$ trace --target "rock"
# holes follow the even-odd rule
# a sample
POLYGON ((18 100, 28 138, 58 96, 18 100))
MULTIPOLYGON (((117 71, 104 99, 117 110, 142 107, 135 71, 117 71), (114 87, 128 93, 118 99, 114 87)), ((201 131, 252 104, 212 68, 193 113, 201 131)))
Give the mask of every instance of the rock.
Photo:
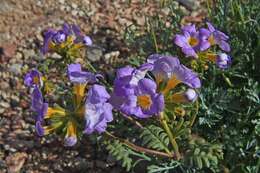
POLYGON ((13 64, 9 67, 9 71, 17 75, 17 74, 21 74, 21 70, 22 66, 21 64, 13 64))
POLYGON ((65 2, 65 0, 59 0, 59 1, 60 4, 64 4, 65 2))
POLYGON ((3 0, 4 1, 0 1, 0 13, 4 13, 9 12, 13 10, 13 5, 9 2, 11 1, 7 1, 3 0))
MULTIPOLYGON (((4 81, 3 81, 1 82, 0 83, 0 89, 4 90, 4 89, 8 89, 10 87, 8 82, 4 81)), ((7 96, 8 95, 5 90, 5 93, 3 90, 3 94, 1 91, 1 95, 4 97, 7 96), (5 96, 3 96, 4 94, 5 96)), ((1 80, 3 79, 7 79, 4 77, 3 76, 1 80)), ((0 77, 1 77, 1 76, 0 75, 0 77)))
POLYGON ((19 97, 15 96, 12 96, 11 99, 10 104, 12 108, 19 106, 19 101, 20 101, 19 97))
POLYGON ((58 60, 58 59, 62 59, 62 56, 56 53, 53 53, 51 57, 52 58, 58 60))
POLYGON ((85 13, 83 11, 79 11, 78 13, 80 17, 86 16, 85 15, 85 13))
POLYGON ((140 16, 134 15, 134 18, 137 24, 137 25, 144 26, 145 22, 145 16, 140 16))
POLYGON ((11 105, 7 102, 2 102, 4 101, 0 102, 0 107, 5 108, 9 108, 10 106, 11 105))
POLYGON ((96 162, 95 162, 97 167, 103 169, 107 168, 107 165, 104 161, 96 160, 96 162))
POLYGON ((25 109, 28 108, 29 108, 29 103, 26 101, 22 99, 20 102, 20 107, 25 109))
POLYGON ((116 166, 118 167, 115 167, 109 172, 114 173, 121 173, 125 171, 120 167, 116 166))
POLYGON ((116 164, 117 160, 116 161, 115 157, 113 157, 110 153, 107 157, 106 161, 109 165, 110 166, 114 166, 116 164))
POLYGON ((106 63, 111 63, 111 62, 119 57, 120 53, 119 51, 112 51, 114 52, 107 53, 104 55, 104 59, 106 63))
POLYGON ((27 157, 27 154, 22 152, 23 153, 20 152, 16 153, 7 157, 5 161, 6 161, 6 164, 8 168, 8 172, 11 173, 16 173, 20 172, 20 171, 24 164, 27 157))
POLYGON ((199 2, 192 0, 177 0, 177 3, 178 1, 181 5, 185 6, 188 10, 195 10, 199 8, 199 2))
POLYGON ((77 10, 72 10, 71 14, 74 16, 77 16, 78 12, 77 10))
POLYGON ((0 114, 4 113, 5 111, 5 109, 4 108, 0 108, 0 114))
POLYGON ((71 6, 73 9, 77 9, 78 5, 74 3, 72 3, 71 6))
POLYGON ((2 46, 0 50, 0 62, 5 62, 9 60, 11 58, 15 56, 16 48, 17 48, 15 44, 6 44, 2 46))
POLYGON ((27 59, 31 58, 35 56, 35 53, 33 49, 24 49, 23 52, 24 58, 27 59))
POLYGON ((91 62, 95 62, 100 61, 101 58, 103 54, 103 52, 101 48, 92 46, 93 47, 89 47, 87 50, 87 54, 86 52, 87 59, 91 61, 91 62))
POLYGON ((94 166, 94 162, 92 161, 88 161, 88 160, 84 158, 78 157, 77 159, 76 157, 75 163, 76 169, 80 171, 84 171, 82 170, 86 171, 93 168, 94 166))

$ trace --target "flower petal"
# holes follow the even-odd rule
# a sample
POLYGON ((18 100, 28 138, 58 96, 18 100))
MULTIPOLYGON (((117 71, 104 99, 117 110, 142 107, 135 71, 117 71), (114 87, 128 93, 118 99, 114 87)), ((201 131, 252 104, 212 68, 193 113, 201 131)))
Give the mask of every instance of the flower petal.
POLYGON ((198 56, 195 51, 192 47, 183 47, 182 50, 185 55, 189 57, 192 57, 197 58, 198 56))
POLYGON ((188 45, 187 42, 188 42, 187 38, 182 35, 177 34, 175 37, 174 42, 176 45, 180 47, 184 47, 188 45))
POLYGON ((230 46, 226 41, 222 41, 219 43, 218 44, 223 51, 230 52, 231 48, 230 50, 230 46))

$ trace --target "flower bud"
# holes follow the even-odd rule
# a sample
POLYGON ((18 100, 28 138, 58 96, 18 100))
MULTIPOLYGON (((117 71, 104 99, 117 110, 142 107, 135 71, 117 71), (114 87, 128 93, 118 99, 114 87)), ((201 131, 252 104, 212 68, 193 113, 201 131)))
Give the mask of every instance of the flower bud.
POLYGON ((228 68, 230 66, 231 62, 231 57, 228 55, 224 53, 221 53, 217 55, 216 63, 219 68, 224 69, 228 68))
POLYGON ((184 94, 188 101, 190 102, 194 102, 196 100, 198 95, 195 90, 191 89, 189 89, 184 93, 186 94, 184 94))

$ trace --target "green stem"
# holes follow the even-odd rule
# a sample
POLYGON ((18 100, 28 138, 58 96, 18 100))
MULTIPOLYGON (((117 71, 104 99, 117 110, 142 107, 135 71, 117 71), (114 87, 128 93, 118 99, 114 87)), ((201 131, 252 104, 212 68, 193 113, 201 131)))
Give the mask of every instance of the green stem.
POLYGON ((93 67, 91 63, 88 61, 86 61, 87 64, 90 69, 95 73, 98 71, 94 68, 96 67, 93 67))
POLYGON ((138 152, 142 152, 147 154, 160 156, 163 157, 173 158, 174 156, 174 154, 170 153, 166 153, 150 149, 139 146, 136 145, 132 143, 125 139, 121 139, 121 138, 115 136, 109 132, 105 131, 105 133, 107 136, 116 140, 118 140, 133 150, 138 152))
POLYGON ((223 73, 222 74, 222 75, 225 81, 230 87, 234 87, 234 86, 231 82, 229 78, 223 73))
POLYGON ((160 121, 167 134, 170 139, 170 141, 174 150, 174 151, 176 155, 177 160, 179 160, 181 156, 180 155, 178 145, 168 125, 166 120, 164 118, 164 113, 160 113, 160 121))
POLYGON ((155 48, 157 54, 159 52, 158 45, 157 46, 157 41, 156 36, 152 25, 150 22, 151 32, 152 36, 155 48))
POLYGON ((120 113, 125 115, 122 116, 125 118, 136 125, 137 126, 142 129, 144 128, 142 124, 131 117, 127 115, 126 115, 123 113, 122 112, 120 113))
POLYGON ((192 127, 196 119, 198 113, 199 105, 198 99, 195 104, 196 104, 196 108, 195 112, 192 116, 190 122, 189 127, 192 127))
MULTIPOLYGON (((93 65, 88 61, 86 61, 87 65, 93 73, 97 73, 97 71, 93 65)), ((105 78, 100 78, 103 80, 101 82, 106 86, 110 89, 108 90, 111 90, 111 85, 105 80, 103 79, 105 78)))

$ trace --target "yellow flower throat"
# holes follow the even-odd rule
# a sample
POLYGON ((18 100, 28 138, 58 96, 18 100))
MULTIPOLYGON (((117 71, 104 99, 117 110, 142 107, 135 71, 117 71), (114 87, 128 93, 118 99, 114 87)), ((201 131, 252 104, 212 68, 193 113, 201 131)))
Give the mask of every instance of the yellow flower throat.
POLYGON ((145 109, 149 109, 151 107, 152 103, 151 97, 148 95, 141 95, 137 97, 137 103, 141 108, 145 109))
POLYGON ((193 47, 195 46, 199 43, 198 39, 194 38, 195 37, 191 37, 188 39, 188 43, 193 47))

